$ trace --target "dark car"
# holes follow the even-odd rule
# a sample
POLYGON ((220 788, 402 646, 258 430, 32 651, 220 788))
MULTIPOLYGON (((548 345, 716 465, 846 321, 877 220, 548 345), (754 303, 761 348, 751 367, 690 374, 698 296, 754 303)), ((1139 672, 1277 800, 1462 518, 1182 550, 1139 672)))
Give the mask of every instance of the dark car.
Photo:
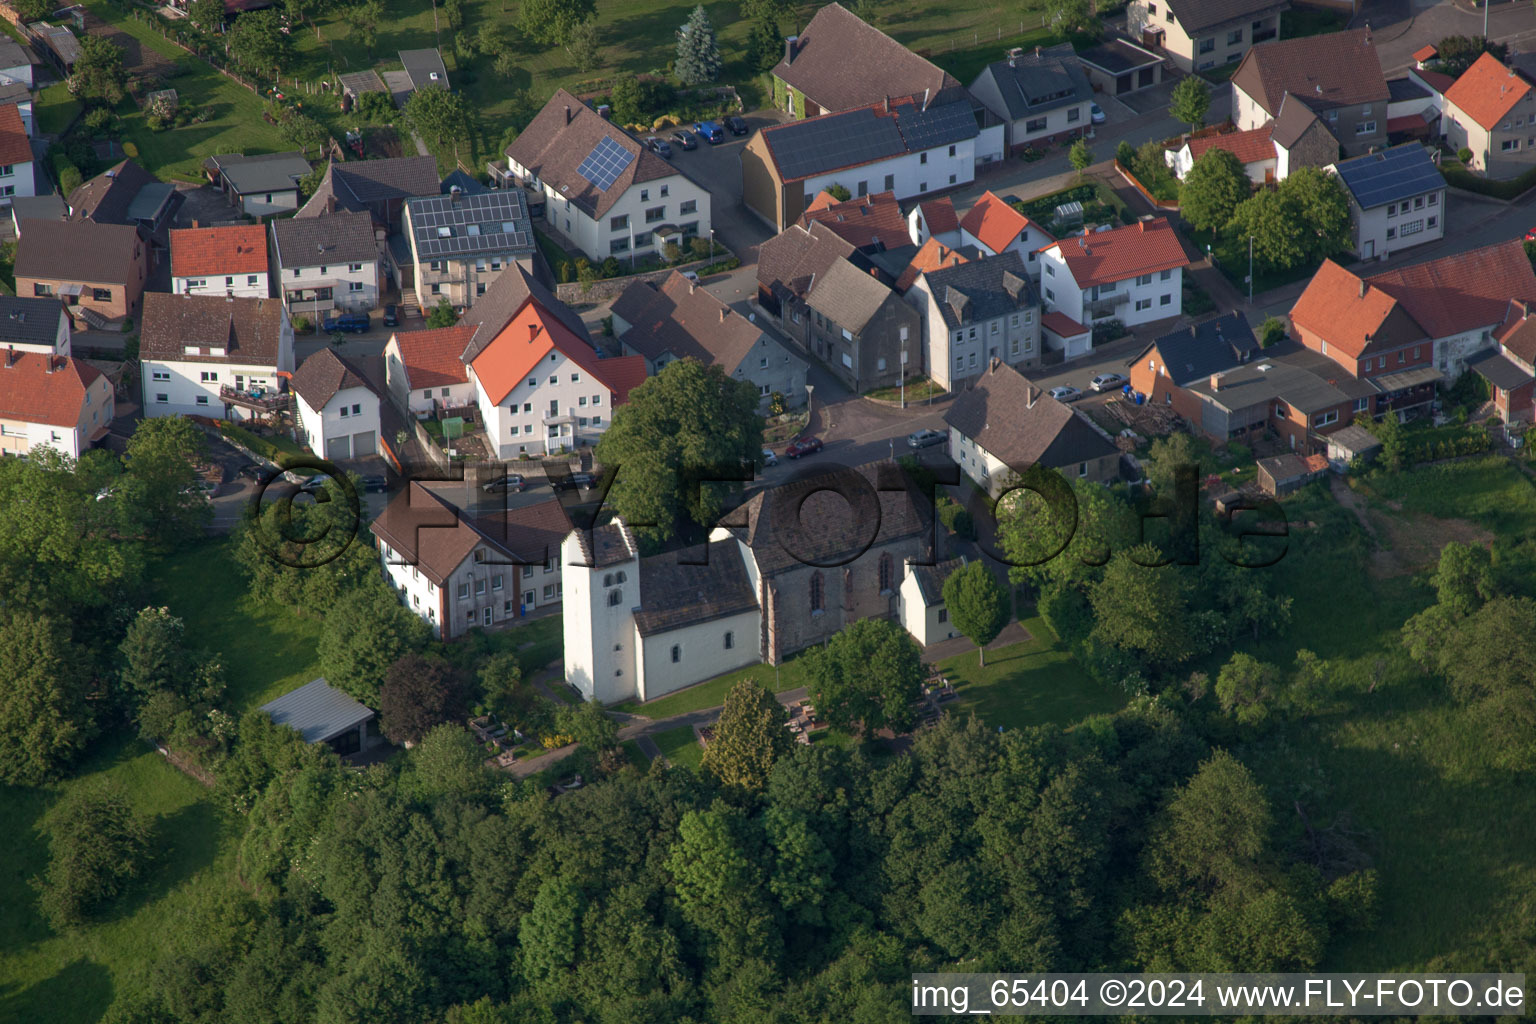
POLYGON ((360 476, 360 481, 365 491, 377 493, 388 491, 388 480, 384 475, 378 474, 369 474, 360 476))
POLYGON ((393 304, 389 304, 384 307, 382 324, 387 327, 393 327, 398 326, 398 307, 393 304))
POLYGON ((327 318, 323 321, 322 328, 325 333, 366 333, 371 327, 371 319, 367 313, 345 314, 339 316, 327 318))
POLYGON ((671 147, 666 141, 654 136, 646 138, 645 143, 649 149, 665 158, 670 158, 672 154, 671 147))
POLYGON ((670 135, 670 141, 684 150, 692 150, 697 148, 697 142, 693 135, 685 129, 679 129, 670 135))
POLYGON ((255 481, 261 481, 266 478, 268 471, 261 466, 255 463, 248 463, 239 467, 236 471, 236 477, 249 479, 255 481))
POLYGON ((907 443, 910 448, 917 449, 944 443, 948 436, 943 432, 931 429, 922 429, 907 435, 907 443))
POLYGON ((785 454, 789 459, 796 459, 800 457, 813 454, 822 450, 824 446, 823 442, 818 437, 807 437, 794 442, 786 447, 785 454))
POLYGON ((524 478, 517 474, 505 474, 490 480, 482 485, 482 489, 486 492, 517 491, 522 491, 524 487, 524 478))
POLYGON ((692 127, 692 131, 711 145, 723 142, 725 138, 725 133, 719 124, 714 121, 695 122, 692 127))
POLYGON ((571 490, 591 488, 596 482, 595 476, 590 473, 579 472, 571 474, 563 479, 551 479, 551 485, 556 490, 571 490))
POLYGON ((745 119, 737 115, 730 115, 725 118, 725 125, 732 135, 740 136, 750 134, 750 128, 745 119))
POLYGON ((303 492, 314 493, 323 489, 326 484, 330 483, 332 478, 328 474, 320 473, 316 473, 300 481, 299 488, 303 492))

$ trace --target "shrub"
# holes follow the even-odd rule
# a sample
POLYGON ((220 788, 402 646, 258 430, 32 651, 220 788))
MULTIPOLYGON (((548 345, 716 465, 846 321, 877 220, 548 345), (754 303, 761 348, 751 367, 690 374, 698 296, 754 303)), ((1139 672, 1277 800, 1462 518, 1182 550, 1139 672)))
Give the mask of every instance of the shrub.
POLYGON ((973 518, 965 507, 951 500, 939 508, 939 516, 943 525, 957 536, 966 540, 976 540, 976 531, 973 518))
POLYGON ((617 258, 613 256, 609 256, 603 260, 599 276, 602 278, 610 278, 619 276, 621 269, 620 263, 617 258))
POLYGON ((293 318, 292 325, 293 329, 296 334, 307 333, 312 330, 313 324, 309 317, 303 315, 293 318))
POLYGON ((1282 318, 1275 316, 1269 316, 1261 324, 1259 330, 1259 340, 1262 348, 1268 348, 1286 336, 1286 323, 1282 318))
POLYGON ((1472 150, 1465 146, 1458 149, 1457 154, 1458 160, 1465 164, 1471 161, 1473 154, 1472 150))
POLYGON ((689 238, 689 247, 692 254, 695 259, 701 259, 708 258, 711 254, 710 240, 697 237, 689 238))
POLYGON ((1123 140, 1116 146, 1116 158, 1122 166, 1129 168, 1133 166, 1136 158, 1136 149, 1127 141, 1123 140))
POLYGON ((59 183, 60 193, 66 197, 83 183, 83 176, 81 172, 64 153, 55 153, 52 158, 53 168, 59 183))

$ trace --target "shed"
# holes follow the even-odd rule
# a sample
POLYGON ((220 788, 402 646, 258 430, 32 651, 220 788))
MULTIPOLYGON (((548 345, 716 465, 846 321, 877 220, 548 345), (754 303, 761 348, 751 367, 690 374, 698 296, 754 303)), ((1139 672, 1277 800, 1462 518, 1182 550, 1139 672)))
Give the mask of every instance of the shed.
POLYGON ((373 711, 347 694, 333 687, 322 676, 261 707, 278 725, 286 725, 298 731, 307 743, 327 742, 339 754, 355 753, 369 744, 367 724, 376 716, 373 711))
POLYGON ((1264 493, 1274 496, 1282 496, 1296 491, 1325 474, 1329 468, 1329 460, 1323 455, 1302 456, 1287 454, 1259 460, 1257 464, 1258 479, 1264 493))
POLYGON ((1354 459, 1359 458, 1367 461, 1374 457, 1381 449, 1381 443, 1367 430, 1358 426, 1351 425, 1327 435, 1327 458, 1336 472, 1342 473, 1354 459))
POLYGON ((410 81, 413 91, 429 88, 449 89, 448 73, 440 52, 435 48, 425 48, 399 51, 399 58, 410 81))

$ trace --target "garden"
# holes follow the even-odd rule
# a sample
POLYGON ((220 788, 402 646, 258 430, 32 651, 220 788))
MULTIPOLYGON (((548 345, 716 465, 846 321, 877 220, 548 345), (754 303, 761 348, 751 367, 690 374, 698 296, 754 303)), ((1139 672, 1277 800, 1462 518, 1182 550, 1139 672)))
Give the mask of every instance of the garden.
POLYGON ((1056 211, 1058 207, 1074 202, 1083 204, 1082 225, 1119 222, 1123 224, 1135 223, 1136 216, 1111 189, 1101 183, 1093 182, 1072 187, 1026 201, 1008 198, 1009 206, 1033 221, 1048 226, 1051 231, 1064 231, 1073 226, 1070 222, 1057 223, 1056 211))

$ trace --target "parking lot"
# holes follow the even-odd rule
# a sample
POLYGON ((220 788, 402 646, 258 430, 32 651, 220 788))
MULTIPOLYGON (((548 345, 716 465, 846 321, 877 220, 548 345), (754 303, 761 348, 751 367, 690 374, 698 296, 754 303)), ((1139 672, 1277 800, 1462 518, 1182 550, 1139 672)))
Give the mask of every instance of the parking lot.
MULTIPOLYGON (((680 172, 711 193, 711 214, 716 240, 727 246, 745 263, 756 262, 756 248, 774 233, 741 203, 742 190, 740 156, 742 150, 755 133, 763 127, 780 123, 786 118, 782 113, 772 110, 755 112, 744 117, 751 131, 747 136, 734 136, 727 132, 722 142, 711 145, 698 138, 698 147, 688 152, 674 144, 670 161, 680 172)), ((669 138, 671 129, 658 134, 662 138, 669 138)))

